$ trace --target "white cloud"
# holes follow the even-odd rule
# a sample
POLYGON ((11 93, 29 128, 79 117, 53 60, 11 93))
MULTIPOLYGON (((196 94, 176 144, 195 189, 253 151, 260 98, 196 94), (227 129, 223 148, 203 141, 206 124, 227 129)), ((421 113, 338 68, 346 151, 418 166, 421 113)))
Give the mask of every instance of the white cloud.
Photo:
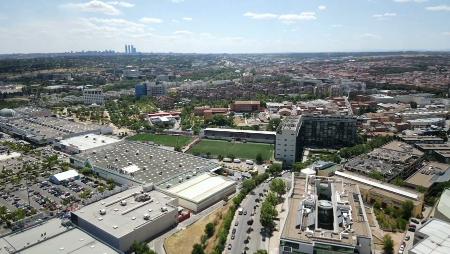
POLYGON ((394 2, 401 3, 407 3, 411 2, 418 3, 423 3, 429 1, 427 0, 393 0, 394 2))
POLYGON ((172 34, 179 35, 190 35, 194 34, 190 31, 186 30, 180 30, 176 31, 172 34))
POLYGON ((303 12, 299 14, 284 14, 279 16, 278 19, 284 23, 289 24, 294 23, 298 21, 309 20, 315 20, 317 19, 315 15, 316 15, 315 12, 303 12))
POLYGON ((179 3, 184 2, 184 0, 169 0, 174 3, 179 3))
POLYGON ((278 15, 271 13, 260 13, 246 12, 244 15, 244 16, 249 17, 253 19, 262 20, 275 19, 279 16, 278 15))
POLYGON ((446 36, 450 36, 450 32, 443 32, 442 35, 446 36))
POLYGON ((121 1, 109 1, 111 2, 107 2, 107 4, 114 5, 126 8, 131 8, 135 6, 135 4, 129 2, 121 1))
POLYGON ((450 5, 438 5, 436 6, 429 6, 425 8, 426 10, 431 11, 450 11, 450 5))
POLYGON ((372 17, 378 20, 386 20, 392 17, 394 17, 398 15, 395 13, 389 12, 385 12, 387 13, 380 14, 376 14, 372 15, 372 17))
POLYGON ((88 2, 82 3, 70 3, 63 5, 63 7, 73 9, 79 11, 85 12, 89 12, 102 13, 108 15, 117 15, 121 14, 120 10, 119 10, 114 6, 110 4, 103 2, 99 0, 93 0, 88 2))
POLYGON ((318 9, 322 11, 327 9, 328 8, 324 5, 320 5, 319 4, 318 9))
POLYGON ((270 13, 258 13, 248 12, 244 14, 244 16, 249 17, 253 19, 260 20, 272 20, 276 19, 286 24, 291 24, 300 21, 310 20, 314 20, 317 19, 316 14, 315 12, 302 12, 298 14, 279 14, 281 15, 270 13))
POLYGON ((185 21, 191 21, 194 19, 191 17, 183 17, 182 19, 185 21))
POLYGON ((345 27, 341 24, 334 24, 330 27, 335 28, 340 28, 345 27))
POLYGON ((139 21, 146 24, 159 24, 163 22, 163 20, 158 18, 146 17, 144 17, 139 20, 139 21))

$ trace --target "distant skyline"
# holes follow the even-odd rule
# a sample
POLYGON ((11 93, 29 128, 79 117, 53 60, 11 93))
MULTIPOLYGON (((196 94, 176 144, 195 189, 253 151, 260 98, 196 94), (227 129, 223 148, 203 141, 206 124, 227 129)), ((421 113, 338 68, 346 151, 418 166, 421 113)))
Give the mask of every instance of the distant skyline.
POLYGON ((377 51, 426 50, 450 50, 450 0, 257 0, 134 0, 120 1, 98 0, 24 0, 22 1, 0 1, 0 54, 19 53, 51 53, 77 51, 99 51, 107 49, 123 52, 125 44, 132 44, 141 52, 212 53, 265 53, 310 52, 377 51))

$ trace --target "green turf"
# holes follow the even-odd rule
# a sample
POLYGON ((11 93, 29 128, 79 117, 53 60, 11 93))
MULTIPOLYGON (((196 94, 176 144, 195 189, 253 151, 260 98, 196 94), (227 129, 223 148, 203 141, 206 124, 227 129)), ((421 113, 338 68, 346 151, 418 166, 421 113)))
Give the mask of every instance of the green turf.
POLYGON ((271 160, 273 157, 274 149, 274 145, 270 144, 252 143, 237 143, 225 141, 217 140, 209 140, 203 139, 189 150, 189 153, 196 154, 205 154, 209 153, 214 156, 221 155, 226 157, 232 153, 236 158, 245 159, 250 159, 255 160, 257 154, 260 152, 264 160, 271 160))
POLYGON ((187 136, 183 136, 165 135, 153 134, 146 133, 142 134, 138 134, 129 138, 129 140, 138 141, 151 141, 157 144, 168 146, 176 147, 177 145, 181 147, 185 146, 191 142, 192 138, 187 136))

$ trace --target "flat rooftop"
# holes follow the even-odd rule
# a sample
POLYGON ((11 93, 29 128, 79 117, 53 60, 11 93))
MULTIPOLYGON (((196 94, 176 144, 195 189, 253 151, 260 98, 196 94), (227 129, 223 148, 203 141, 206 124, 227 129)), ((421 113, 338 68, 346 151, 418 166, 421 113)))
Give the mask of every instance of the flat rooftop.
POLYGON ((146 201, 137 201, 136 197, 141 194, 142 187, 138 187, 129 189, 117 194, 86 206, 72 213, 73 214, 106 232, 118 238, 119 238, 128 234, 137 228, 156 220, 166 213, 177 209, 176 199, 175 199, 157 191, 152 191, 143 193, 149 195, 150 199, 146 201), (149 215, 149 220, 144 219, 144 215, 149 215), (105 214, 100 214, 100 210, 104 209, 105 214), (161 208, 166 208, 168 211, 162 211, 161 208))
POLYGON ((387 150, 389 151, 385 151, 388 153, 393 151, 410 155, 411 156, 419 156, 417 157, 423 156, 423 152, 415 148, 411 145, 407 144, 403 142, 397 141, 392 141, 378 149, 382 149, 387 150))
POLYGON ((450 150, 450 143, 446 143, 442 144, 417 144, 417 147, 422 150, 450 150))
POLYGON ((51 253, 74 254, 81 254, 96 253, 107 254, 120 253, 120 252, 99 241, 83 231, 79 229, 75 228, 64 233, 46 241, 42 242, 39 244, 26 249, 20 252, 22 254, 34 254, 51 253))
POLYGON ((85 135, 77 136, 62 140, 59 143, 62 145, 75 148, 81 151, 92 149, 98 147, 115 143, 121 141, 118 139, 114 138, 103 135, 93 134, 87 134, 85 135))
POLYGON ((88 159, 91 165, 132 180, 141 183, 152 183, 156 184, 174 178, 182 177, 185 178, 189 175, 199 174, 203 172, 209 172, 220 168, 220 165, 203 158, 179 152, 167 150, 154 145, 124 140, 108 145, 97 148, 72 156, 72 158, 83 162, 88 159))
POLYGON ((12 233, 0 238, 0 254, 9 254, 16 251, 20 251, 20 253, 32 254, 53 253, 60 253, 65 254, 74 253, 78 254, 93 253, 120 253, 97 240, 80 229, 62 225, 62 220, 55 218, 41 224, 28 229, 12 233))
POLYGON ((443 150, 439 151, 436 151, 437 154, 445 158, 450 158, 450 150, 443 150))
POLYGON ((86 124, 75 122, 69 121, 64 119, 53 117, 47 117, 37 116, 35 117, 27 117, 12 119, 10 119, 3 123, 8 126, 13 128, 13 132, 23 135, 29 136, 30 138, 39 139, 61 139, 66 136, 75 134, 80 133, 91 132, 102 129, 102 126, 93 124, 86 124))
POLYGON ((409 135, 399 135, 399 139, 400 138, 404 141, 408 142, 409 141, 430 141, 443 142, 443 139, 439 137, 435 136, 427 136, 409 135))
POLYGON ((282 131, 283 130, 297 130, 301 124, 301 116, 288 116, 283 120, 278 128, 282 131))
POLYGON ((206 173, 186 181, 168 190, 171 193, 181 198, 193 201, 197 203, 201 202, 209 197, 213 196, 219 193, 223 190, 229 188, 237 183, 225 177, 218 175, 214 175, 210 173, 206 173))
POLYGON ((450 224, 440 220, 434 219, 429 221, 421 227, 416 231, 416 235, 421 234, 425 237, 424 239, 415 244, 409 253, 418 254, 445 254, 450 253, 450 224))
POLYGON ((450 165, 441 163, 433 162, 428 162, 407 179, 405 181, 406 183, 417 186, 421 186, 427 188, 429 188, 433 183, 438 182, 442 182, 450 180, 450 165))
POLYGON ((282 229, 281 239, 305 242, 323 242, 334 243, 343 245, 356 246, 358 242, 357 237, 371 238, 371 233, 361 196, 357 184, 346 182, 341 179, 335 178, 319 177, 311 178, 295 177, 293 194, 289 201, 289 209, 284 228, 282 229), (320 216, 316 208, 323 204, 330 205, 334 219, 333 225, 331 229, 326 229, 319 227, 320 220, 320 216), (330 184, 331 190, 331 201, 319 200, 319 193, 317 192, 314 179, 321 179, 320 183, 330 184), (352 230, 344 231, 347 226, 351 226, 352 230))

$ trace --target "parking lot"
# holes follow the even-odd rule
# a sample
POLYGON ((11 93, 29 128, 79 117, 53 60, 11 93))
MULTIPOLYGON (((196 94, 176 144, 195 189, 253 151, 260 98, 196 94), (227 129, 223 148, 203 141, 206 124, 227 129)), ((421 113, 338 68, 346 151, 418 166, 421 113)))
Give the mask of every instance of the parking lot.
POLYGON ((46 146, 34 150, 30 152, 22 152, 19 157, 10 158, 0 161, 0 223, 13 223, 26 217, 36 214, 43 213, 50 216, 63 211, 68 211, 76 209, 81 206, 83 201, 110 190, 115 190, 120 187, 111 182, 96 178, 93 176, 86 177, 81 174, 79 179, 71 179, 57 184, 49 181, 49 177, 55 174, 70 169, 70 165, 65 161, 69 158, 66 154, 53 150, 51 146, 46 146))

